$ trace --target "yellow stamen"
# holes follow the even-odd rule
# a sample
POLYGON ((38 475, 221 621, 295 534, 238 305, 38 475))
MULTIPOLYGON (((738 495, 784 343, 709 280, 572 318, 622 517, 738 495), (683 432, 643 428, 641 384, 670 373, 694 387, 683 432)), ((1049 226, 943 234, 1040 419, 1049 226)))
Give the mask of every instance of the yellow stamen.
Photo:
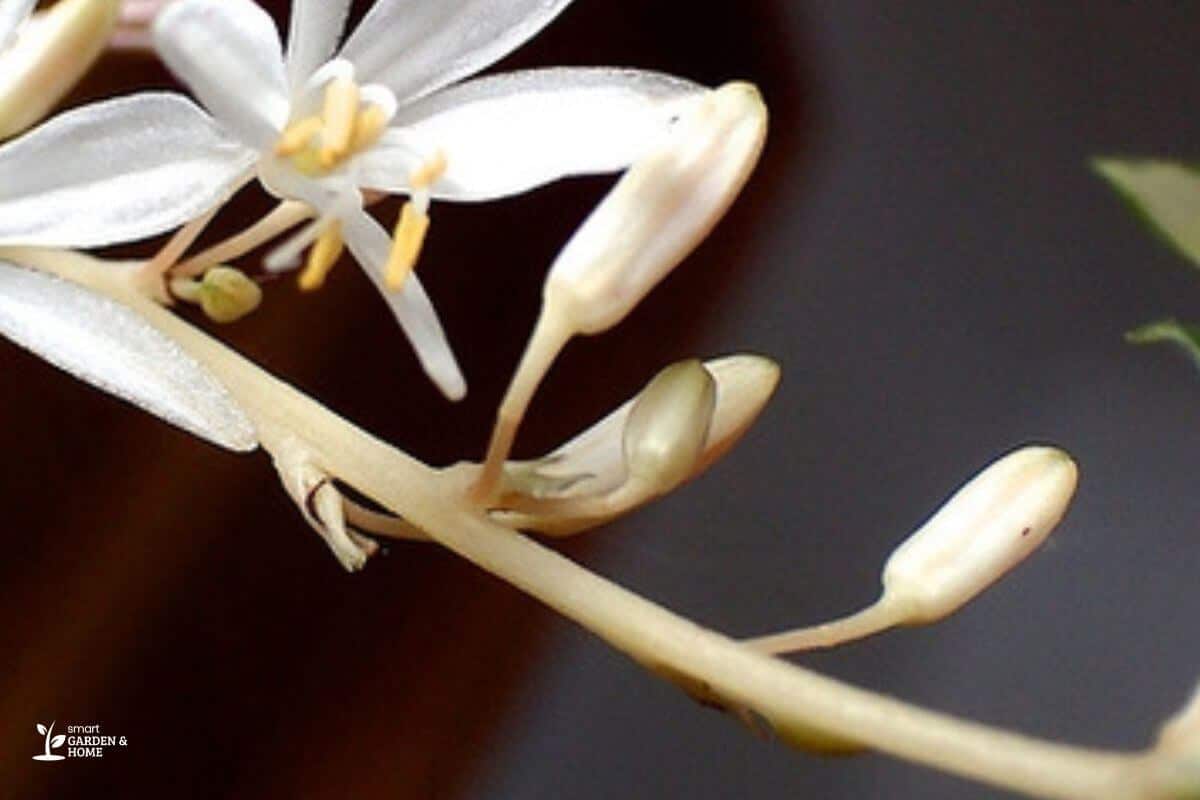
POLYGON ((282 157, 292 156, 306 149, 317 134, 321 132, 323 123, 320 117, 313 116, 298 121, 290 125, 284 132, 275 147, 276 154, 282 157))
POLYGON ((440 150, 410 175, 410 182, 414 190, 422 190, 429 187, 443 175, 447 167, 447 160, 444 153, 440 150))
POLYGON ((350 79, 340 78, 333 81, 326 87, 323 111, 324 128, 322 134, 321 162, 327 168, 333 167, 349 153, 354 134, 360 99, 359 86, 350 79))
POLYGON ((310 250, 306 266, 299 276, 298 284, 301 291, 313 291, 321 288, 327 276, 343 252, 344 244, 340 223, 334 220, 321 234, 310 250))
POLYGON ((355 123, 352 140, 349 148, 351 153, 358 153, 371 147, 376 143, 386 128, 388 120, 383 109, 375 105, 368 105, 359 113, 355 123))
POLYGON ((394 241, 385 272, 385 281, 388 289, 397 290, 402 288, 406 279, 413 269, 419 257, 430 222, 426 213, 417 209, 412 202, 407 202, 403 207, 395 232, 394 241))

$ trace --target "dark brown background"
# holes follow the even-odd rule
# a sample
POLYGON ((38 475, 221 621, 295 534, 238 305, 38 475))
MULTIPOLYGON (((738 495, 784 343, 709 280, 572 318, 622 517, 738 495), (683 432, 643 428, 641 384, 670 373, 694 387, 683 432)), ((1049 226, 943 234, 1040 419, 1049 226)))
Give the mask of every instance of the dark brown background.
MULTIPOLYGON (((1200 278, 1143 233, 1084 167, 1089 153, 1124 151, 1195 156, 1200 150, 1197 18, 1181 3, 875 3, 832 0, 578 2, 540 38, 500 65, 617 64, 663 69, 709 83, 744 77, 761 85, 774 113, 771 143, 755 180, 716 235, 617 332, 573 345, 539 398, 520 447, 529 454, 552 446, 626 397, 664 363, 688 355, 761 350, 782 362, 786 382, 758 428, 727 462, 676 496, 562 549, 600 571, 698 620, 737 634, 825 619, 869 601, 885 554, 956 484, 992 456, 1026 440, 1054 440, 1079 457, 1084 477, 1076 507, 1052 545, 1012 578, 951 621, 809 659, 831 674, 960 714, 1100 746, 1138 746, 1190 690, 1200 668, 1196 636, 1200 381, 1181 357, 1122 345, 1120 331, 1167 311, 1200 317, 1200 278)), ((343 798, 990 797, 1001 795, 880 758, 825 762, 749 737, 511 589, 431 547, 397 545, 359 576, 345 576, 290 506, 264 457, 220 453, 3 345, 4 464, 0 500, 8 518, 0 578, 0 792, 5 797, 343 798), (35 722, 98 723, 131 745, 97 762, 35 763, 35 722)), ((486 207, 439 206, 422 270, 472 386, 465 403, 448 407, 423 378, 378 300, 352 265, 344 263, 321 294, 302 296, 280 281, 256 317, 220 332, 240 349, 371 430, 438 464, 480 453, 491 414, 532 322, 544 268, 608 183, 583 179, 486 207)), ((151 59, 107 58, 80 92, 79 100, 170 82, 151 59)), ((267 205, 250 192, 223 221, 231 227, 267 205)))

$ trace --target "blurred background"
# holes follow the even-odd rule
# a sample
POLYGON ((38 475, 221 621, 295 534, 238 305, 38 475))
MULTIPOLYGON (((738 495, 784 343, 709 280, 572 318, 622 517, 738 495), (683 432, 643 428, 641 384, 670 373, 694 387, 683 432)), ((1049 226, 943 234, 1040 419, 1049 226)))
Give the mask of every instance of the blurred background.
MULTIPOLYGON (((740 77, 760 84, 774 115, 770 143, 756 177, 715 235, 616 332, 572 344, 537 400, 518 447, 523 456, 548 451, 634 393, 662 365, 682 357, 752 351, 778 359, 785 379, 771 407, 739 448, 700 480, 633 517, 558 547, 575 560, 717 630, 746 635, 830 619, 873 600, 883 559, 957 485, 993 457, 1023 442, 1050 441, 1071 451, 1082 466, 1081 492, 1059 534, 1028 565, 947 622, 800 659, 823 672, 939 709, 1031 733, 1101 747, 1140 747, 1191 691, 1200 672, 1196 633, 1200 376, 1177 352, 1129 348, 1121 332, 1164 313, 1200 319, 1200 276, 1149 236, 1086 166, 1092 154, 1199 155, 1200 27, 1189 3, 888 3, 786 0, 577 2, 554 25, 496 68, 606 63, 662 70, 713 84, 740 77)), ((235 457, 198 442, 6 345, 1 346, 6 554, 0 561, 0 796, 18 798, 662 798, 667 797, 998 798, 1006 795, 878 756, 822 761, 760 739, 687 698, 520 593, 432 546, 393 544, 360 575, 345 575, 285 497, 265 456, 235 457), (99 725, 130 743, 101 760, 38 764, 36 722, 99 725)), ((281 279, 253 318, 216 332, 261 364, 382 437, 435 464, 481 455, 492 415, 534 319, 545 267, 611 181, 586 178, 487 206, 438 205, 421 271, 471 383, 468 399, 452 407, 426 382, 380 301, 351 262, 341 264, 322 293, 302 295, 281 279)), ((172 83, 150 57, 106 57, 71 102, 172 83)), ((257 191, 245 191, 214 231, 229 232, 270 206, 257 191)))

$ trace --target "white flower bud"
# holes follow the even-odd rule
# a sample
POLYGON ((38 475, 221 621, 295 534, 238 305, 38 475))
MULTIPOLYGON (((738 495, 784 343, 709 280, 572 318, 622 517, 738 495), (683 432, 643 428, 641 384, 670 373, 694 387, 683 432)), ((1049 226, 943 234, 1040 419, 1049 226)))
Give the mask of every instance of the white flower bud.
POLYGON ((35 15, 19 30, 15 43, 0 56, 0 138, 8 138, 27 129, 42 119, 75 85, 105 48, 116 23, 121 5, 120 0, 61 0, 49 10, 35 15))
POLYGON ((891 555, 883 570, 883 594, 876 603, 854 614, 830 622, 747 640, 746 645, 761 652, 776 654, 831 647, 875 634, 894 626, 929 624, 952 614, 1018 564, 1045 540, 1064 514, 1077 485, 1077 468, 1067 453, 1048 447, 1026 447, 997 460, 965 485, 891 555))
POLYGON ((699 462, 714 413, 716 398, 715 380, 700 361, 693 359, 670 365, 659 373, 640 393, 630 413, 623 432, 623 448, 629 479, 642 485, 647 492, 660 495, 669 492, 689 477, 699 462))
POLYGON ((1077 466, 1066 453, 1051 447, 1026 447, 999 459, 964 486, 890 557, 883 571, 884 603, 894 609, 897 624, 923 624, 947 617, 993 583, 1041 545, 1065 513, 1077 485, 1077 466))
POLYGON ((571 239, 552 266, 545 287, 545 306, 562 316, 575 333, 591 334, 606 330, 621 321, 653 287, 707 235, 741 189, 758 159, 765 139, 767 111, 755 86, 747 83, 732 83, 681 104, 678 125, 658 149, 632 166, 571 239))

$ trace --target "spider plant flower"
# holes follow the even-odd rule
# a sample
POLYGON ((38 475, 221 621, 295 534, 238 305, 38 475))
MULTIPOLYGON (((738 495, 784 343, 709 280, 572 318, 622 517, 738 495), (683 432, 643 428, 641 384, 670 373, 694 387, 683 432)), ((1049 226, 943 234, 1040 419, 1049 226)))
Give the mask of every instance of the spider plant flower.
POLYGON ((309 249, 307 285, 316 285, 345 245, 386 297, 432 380, 453 400, 465 394, 465 384, 429 298, 412 272, 426 234, 431 200, 479 201, 515 194, 568 175, 613 172, 627 167, 668 135, 679 103, 703 90, 688 82, 654 73, 598 68, 532 70, 456 83, 495 62, 538 32, 569 4, 569 0, 379 0, 338 51, 350 0, 294 0, 286 54, 272 19, 251 0, 175 0, 158 13, 154 34, 161 57, 204 105, 206 112, 178 95, 147 93, 76 109, 0 150, 0 244, 89 247, 142 238, 175 228, 209 212, 256 175, 270 193, 311 206, 316 219, 268 257, 268 267, 287 266, 309 249), (392 235, 363 209, 363 191, 408 196, 392 235))

